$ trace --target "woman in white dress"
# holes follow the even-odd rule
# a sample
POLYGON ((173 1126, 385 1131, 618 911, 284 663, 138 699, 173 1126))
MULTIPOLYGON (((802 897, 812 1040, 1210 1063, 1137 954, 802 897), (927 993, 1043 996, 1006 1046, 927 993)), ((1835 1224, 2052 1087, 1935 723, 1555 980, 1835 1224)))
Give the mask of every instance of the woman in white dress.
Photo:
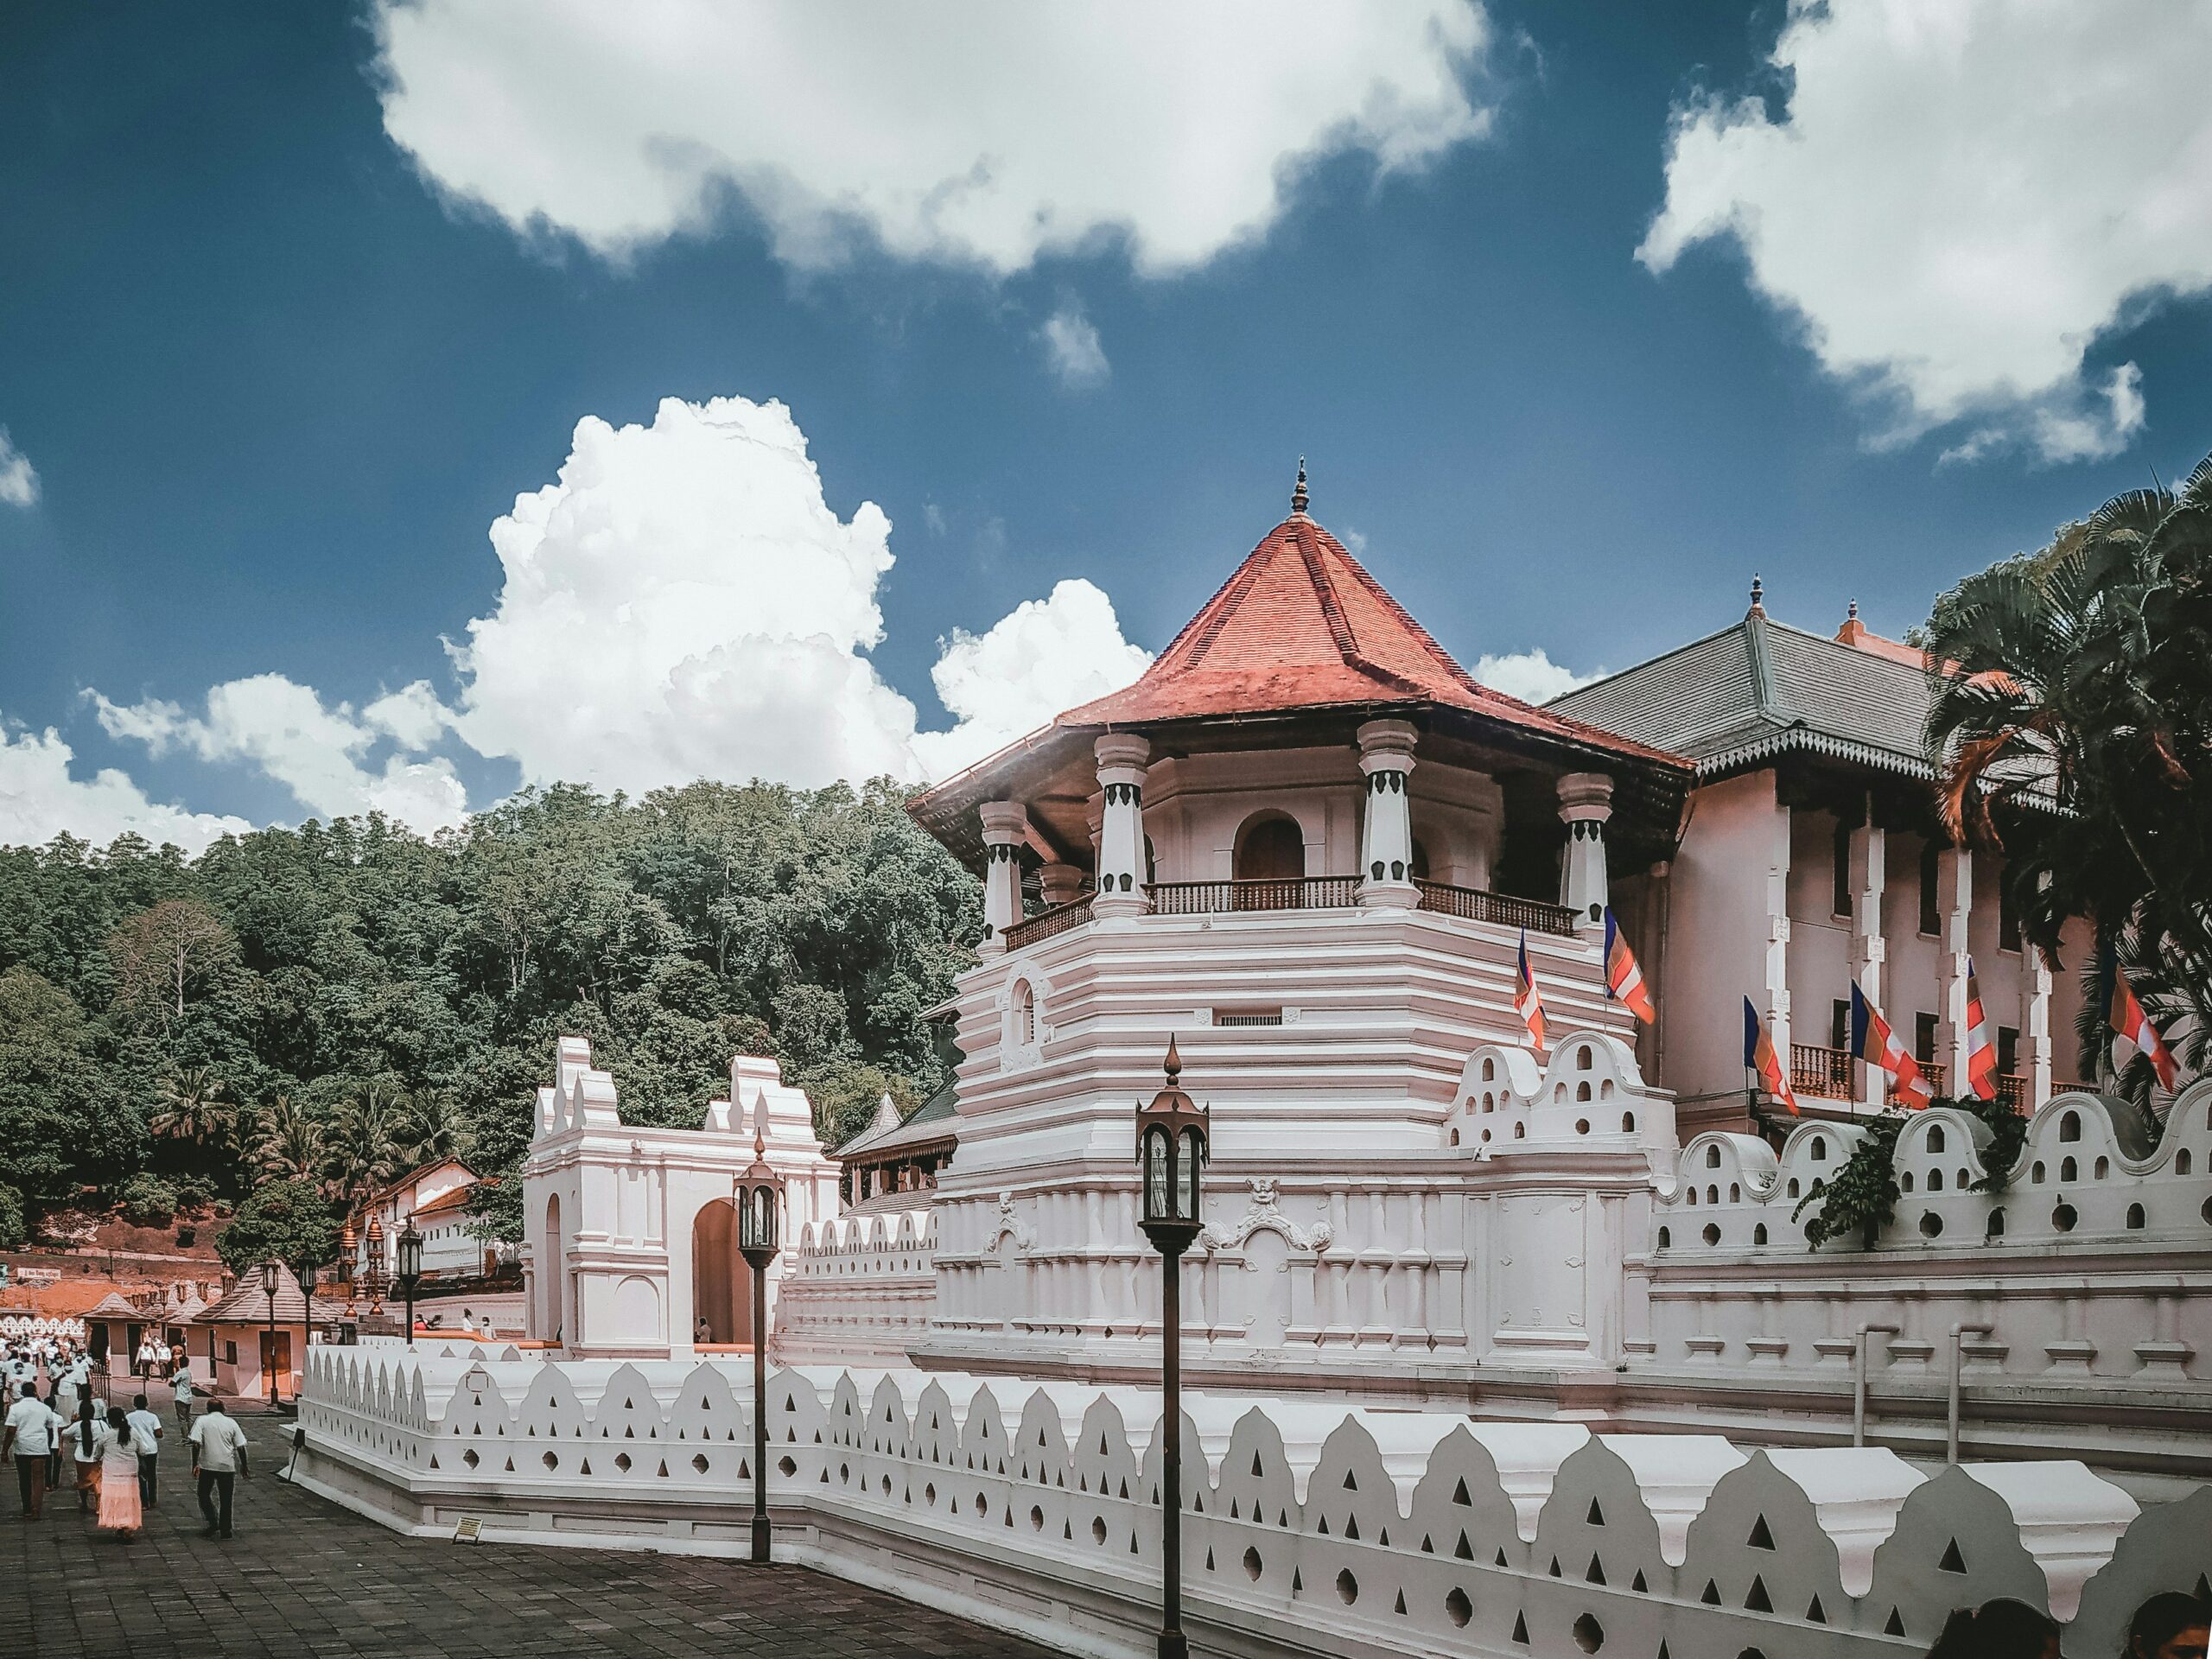
POLYGON ((135 1541, 143 1523, 138 1475, 140 1459, 145 1449, 122 1407, 110 1408, 99 1440, 100 1456, 99 1503, 96 1525, 100 1530, 118 1535, 124 1541, 135 1541))

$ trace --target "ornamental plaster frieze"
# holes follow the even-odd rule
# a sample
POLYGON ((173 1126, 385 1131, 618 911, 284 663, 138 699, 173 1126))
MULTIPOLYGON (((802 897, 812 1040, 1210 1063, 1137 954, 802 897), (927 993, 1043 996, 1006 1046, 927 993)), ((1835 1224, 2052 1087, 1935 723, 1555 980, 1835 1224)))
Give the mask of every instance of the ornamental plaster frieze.
POLYGON ((1232 1223, 1206 1226, 1198 1236, 1198 1243, 1208 1251, 1241 1250, 1255 1233, 1265 1230, 1280 1235, 1293 1249, 1320 1254, 1329 1249, 1335 1231, 1329 1219, 1320 1218, 1306 1227, 1300 1227, 1282 1213, 1278 1202, 1278 1181, 1273 1178, 1260 1177, 1249 1181, 1250 1198, 1244 1213, 1232 1223))

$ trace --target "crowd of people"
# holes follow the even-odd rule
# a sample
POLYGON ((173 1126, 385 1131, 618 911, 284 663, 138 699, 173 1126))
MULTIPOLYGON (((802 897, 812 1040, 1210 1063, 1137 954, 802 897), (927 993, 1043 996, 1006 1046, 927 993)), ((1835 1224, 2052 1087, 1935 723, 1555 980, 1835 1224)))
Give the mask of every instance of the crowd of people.
MULTIPOLYGON (((0 1385, 5 1391, 4 1427, 0 1427, 0 1459, 14 1462, 22 1522, 41 1521, 48 1492, 61 1491, 66 1471, 80 1513, 90 1515, 98 1531, 127 1542, 137 1539, 144 1525, 144 1510, 159 1503, 159 1468, 168 1430, 144 1391, 135 1393, 130 1408, 103 1402, 107 1368, 81 1344, 66 1337, 42 1334, 11 1340, 0 1356, 0 1385)), ((245 1434, 219 1398, 211 1397, 195 1416, 193 1375, 181 1346, 165 1351, 149 1339, 132 1356, 132 1370, 139 1378, 165 1377, 174 1390, 176 1426, 188 1448, 206 1536, 231 1537, 235 1482, 249 1473, 245 1434)))

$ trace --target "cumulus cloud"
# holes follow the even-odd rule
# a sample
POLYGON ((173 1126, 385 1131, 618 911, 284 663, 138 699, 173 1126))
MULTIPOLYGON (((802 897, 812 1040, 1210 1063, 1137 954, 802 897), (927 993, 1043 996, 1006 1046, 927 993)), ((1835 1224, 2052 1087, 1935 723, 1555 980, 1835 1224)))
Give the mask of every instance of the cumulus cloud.
POLYGON ((1079 301, 1064 301, 1039 332, 1048 366, 1062 385, 1077 391, 1102 385, 1110 376, 1110 367, 1096 327, 1090 321, 1079 301))
MULTIPOLYGON (((276 673, 217 684, 197 711, 158 697, 126 704, 87 693, 110 736, 219 764, 248 764, 286 786, 307 811, 327 817, 378 810, 428 832, 461 820, 469 803, 450 760, 432 751, 450 738, 488 758, 513 760, 527 784, 575 781, 634 794, 704 777, 741 780, 757 776, 807 786, 886 773, 908 782, 949 774, 1076 705, 1129 683, 1151 658, 1124 639, 1109 597, 1088 581, 1065 581, 976 635, 957 630, 943 643, 932 680, 955 724, 950 731, 919 732, 914 703, 880 678, 868 654, 884 637, 877 588, 892 565, 889 519, 871 502, 842 520, 828 505, 803 433, 783 404, 728 397, 698 404, 666 399, 649 426, 582 420, 556 481, 520 496, 489 532, 504 577, 494 607, 447 646, 461 687, 450 706, 423 680, 355 708, 276 673)), ((91 816, 11 810, 0 798, 0 837, 42 838, 91 816)), ((17 758, 60 777, 69 753, 50 732, 17 758)), ((100 788, 128 793, 122 773, 102 773, 100 788)))
POLYGON ((659 0, 614 8, 590 0, 378 0, 385 128, 435 185, 526 232, 553 228, 613 256, 708 224, 728 192, 742 195, 786 262, 817 267, 842 258, 861 232, 895 255, 1014 272, 1050 253, 1118 236, 1147 273, 1189 268, 1267 231, 1303 162, 1348 149, 1368 153, 1383 170, 1414 167, 1487 130, 1491 113, 1469 93, 1491 36, 1478 0, 1421 0, 1376 9, 1314 0, 1133 0, 1115 7, 982 0, 951 6, 659 0))
POLYGON ((0 426, 0 504, 26 508, 36 504, 40 491, 39 479, 29 460, 16 448, 6 429, 0 426))
POLYGON ((121 706, 96 692, 91 694, 103 727, 111 736, 142 742, 156 755, 180 747, 210 763, 248 763, 285 786, 308 812, 327 818, 378 811, 426 832, 459 823, 467 815, 466 789, 445 757, 410 758, 435 736, 442 720, 425 714, 437 701, 423 681, 378 699, 358 715, 346 702, 326 706, 318 692, 278 674, 264 674, 219 683, 207 693, 205 715, 190 715, 177 703, 156 699, 121 706), (398 749, 374 768, 364 760, 385 739, 397 739, 398 749))
POLYGON ((1758 290, 1802 320, 1808 343, 1825 369, 1868 392, 1881 410, 1876 442, 1900 442, 1957 422, 1972 429, 1945 458, 1962 461, 2019 445, 2050 462, 2110 455, 2126 446, 2145 423, 2139 377, 2132 363, 2092 378, 2084 358, 2101 335, 2136 318, 2148 300, 2212 288, 2212 9, 2139 0, 2084 6, 2053 0, 1795 0, 1771 58, 1789 85, 1778 117, 1761 99, 1700 96, 1677 110, 1669 143, 1665 202, 1637 252, 1648 267, 1663 272, 1694 243, 1729 236, 1742 245, 1758 290))
POLYGON ((84 780, 72 775, 73 749, 51 727, 40 733, 12 729, 0 721, 0 845, 41 844, 62 833, 102 846, 125 832, 136 834, 156 844, 172 843, 194 854, 226 834, 244 834, 253 827, 238 817, 194 812, 152 801, 123 771, 106 767, 84 780))
POLYGON ((963 725, 952 734, 918 734, 913 703, 880 679, 866 654, 884 635, 876 588, 893 563, 888 518, 871 502, 842 522, 828 506, 803 433, 785 405, 729 397, 701 405, 664 400, 651 427, 581 421, 557 482, 525 496, 491 531, 505 578, 497 607, 452 652, 465 683, 453 721, 461 738, 486 755, 512 756, 530 782, 581 779, 633 791, 709 777, 763 776, 805 785, 884 773, 911 780, 957 765, 1007 741, 1009 720, 1034 723, 1096 691, 1059 695, 1142 671, 1144 655, 1122 641, 1109 602, 1089 583, 1063 583, 1048 601, 1027 603, 981 637, 956 634, 936 672, 941 696, 963 725), (1028 677, 1029 685, 988 687, 985 673, 1028 677))
POLYGON ((1543 648, 1508 654, 1485 654, 1478 660, 1471 671, 1474 678, 1485 685, 1529 703, 1541 704, 1604 677, 1603 669, 1585 676, 1551 661, 1543 648))
POLYGON ((958 630, 944 643, 931 677, 940 700, 959 723, 950 732, 920 734, 914 741, 924 771, 931 777, 946 777, 1045 724, 1054 715, 1132 683, 1151 663, 1152 654, 1124 639, 1111 600, 1086 579, 1060 581, 1046 599, 1027 601, 980 636, 958 630))

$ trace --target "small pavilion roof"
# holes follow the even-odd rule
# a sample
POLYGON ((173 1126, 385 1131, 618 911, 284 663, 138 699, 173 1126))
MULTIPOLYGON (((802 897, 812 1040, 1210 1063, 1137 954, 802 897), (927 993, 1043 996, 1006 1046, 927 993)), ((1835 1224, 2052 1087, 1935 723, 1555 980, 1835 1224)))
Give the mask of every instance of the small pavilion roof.
POLYGON ((1351 727, 1369 718, 1397 717, 1440 727, 1475 747, 1541 756, 1562 770, 1605 769, 1626 786, 1617 801, 1670 835, 1689 776, 1689 762, 1655 744, 1554 709, 1533 706, 1478 683, 1305 508, 1302 478, 1292 515, 1273 528, 1135 684, 1058 715, 1051 724, 916 798, 910 809, 928 830, 977 866, 982 850, 972 810, 982 801, 1004 797, 1030 799, 1033 831, 1069 842, 1082 815, 1061 809, 1058 830, 1037 796, 1094 787, 1082 781, 1092 739, 1106 731, 1138 730, 1173 748, 1262 747, 1297 733, 1306 741, 1349 741, 1351 727))
POLYGON ((899 1152, 956 1142, 957 1136, 957 1109, 956 1084, 949 1080, 941 1089, 902 1120, 887 1094, 882 1096, 868 1126, 830 1154, 842 1163, 876 1158, 899 1152))
MULTIPOLYGON (((262 1286, 258 1266, 244 1272, 236 1285, 213 1305, 194 1316, 193 1323, 263 1325, 270 1321, 272 1306, 262 1286)), ((274 1320, 280 1325, 335 1320, 341 1316, 338 1305, 319 1298, 315 1300, 313 1322, 307 1319, 307 1300, 291 1268, 279 1263, 277 1288, 274 1301, 274 1320)))

